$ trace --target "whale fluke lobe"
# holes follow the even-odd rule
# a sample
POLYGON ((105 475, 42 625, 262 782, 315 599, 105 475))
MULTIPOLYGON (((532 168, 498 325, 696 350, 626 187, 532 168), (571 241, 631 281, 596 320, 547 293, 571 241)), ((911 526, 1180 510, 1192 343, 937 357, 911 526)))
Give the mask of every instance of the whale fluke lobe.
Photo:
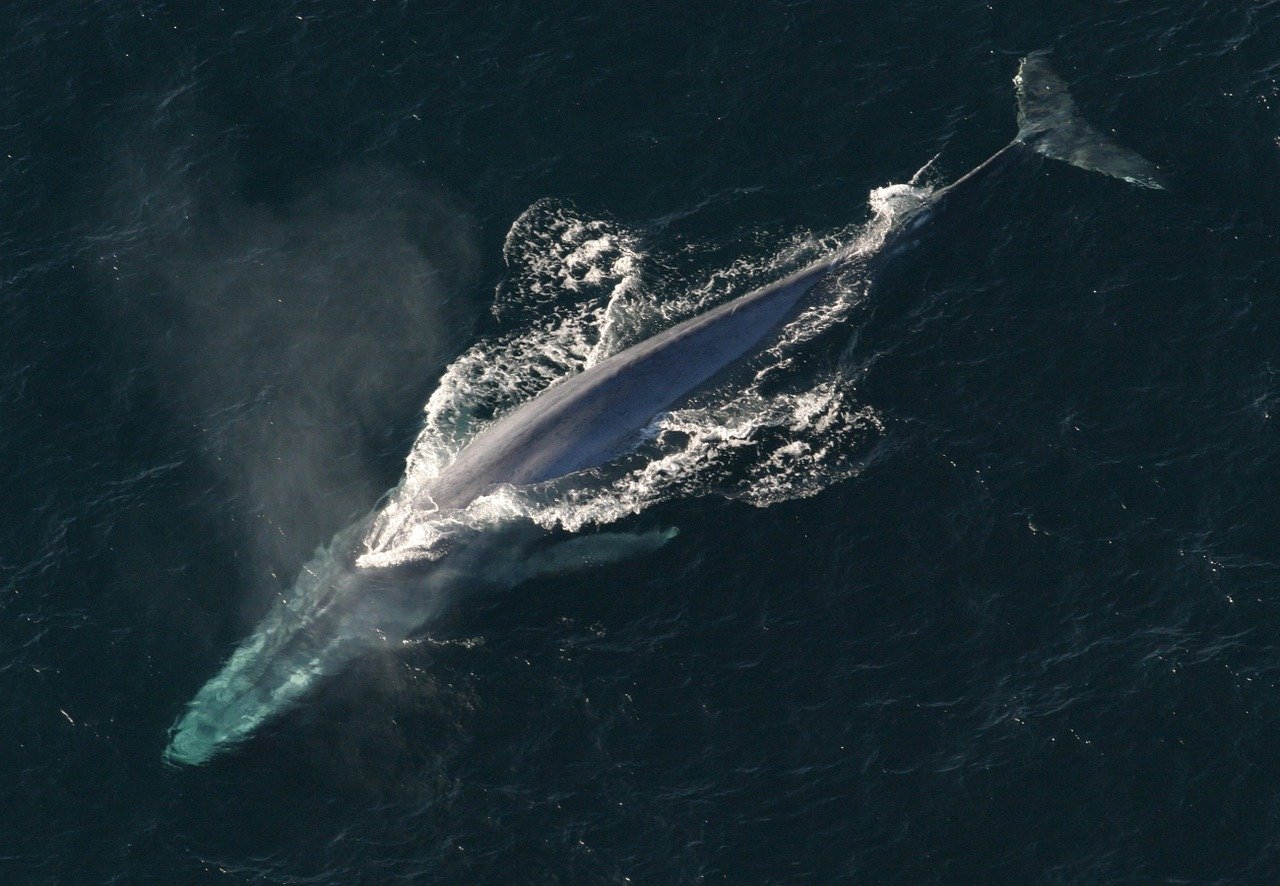
POLYGON ((1014 80, 1019 104, 1017 141, 1048 157, 1148 188, 1163 189, 1166 185, 1157 167, 1136 153, 1117 144, 1083 119, 1066 85, 1047 62, 1048 51, 1042 50, 1026 55, 1014 80))

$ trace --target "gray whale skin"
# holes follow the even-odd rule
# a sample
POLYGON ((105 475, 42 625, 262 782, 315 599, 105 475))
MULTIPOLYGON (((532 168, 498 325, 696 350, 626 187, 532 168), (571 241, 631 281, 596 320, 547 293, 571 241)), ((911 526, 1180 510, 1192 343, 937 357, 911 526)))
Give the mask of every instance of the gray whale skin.
MULTIPOLYGON (((562 543, 560 552, 508 556, 511 546, 482 538, 422 570, 360 568, 354 558, 371 516, 342 532, 303 570, 289 596, 279 602, 190 702, 171 730, 165 758, 169 764, 199 764, 252 735, 259 727, 299 702, 318 681, 369 650, 396 645, 429 620, 450 588, 466 575, 491 584, 512 584, 537 573, 634 555, 661 545, 670 534, 597 534, 562 543)), ((548 481, 604 464, 632 447, 651 420, 754 351, 802 309, 811 290, 848 259, 842 250, 792 275, 703 313, 607 359, 543 392, 480 432, 436 478, 416 506, 425 513, 462 508, 499 483, 519 486, 548 481)), ((1071 97, 1040 51, 1023 58, 1015 81, 1019 103, 1019 131, 1014 141, 954 183, 936 191, 892 228, 870 265, 873 270, 911 250, 925 231, 1021 159, 1042 155, 1148 187, 1163 187, 1157 169, 1139 156, 1111 142, 1079 117, 1071 97)))

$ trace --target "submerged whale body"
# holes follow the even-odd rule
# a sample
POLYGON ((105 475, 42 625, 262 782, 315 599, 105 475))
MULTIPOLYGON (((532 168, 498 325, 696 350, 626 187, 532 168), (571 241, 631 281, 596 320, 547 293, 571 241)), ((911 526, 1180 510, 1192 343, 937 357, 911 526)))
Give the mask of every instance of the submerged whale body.
MULTIPOLYGON (((562 543, 558 551, 535 553, 481 536, 421 570, 366 568, 357 564, 357 552, 373 514, 343 532, 303 571, 292 590, 233 653, 221 671, 200 690, 174 725, 165 757, 170 763, 199 764, 246 738, 268 720, 297 703, 321 679, 371 649, 402 641, 433 617, 450 589, 466 579, 507 586, 533 575, 568 568, 584 555, 597 561, 625 558, 661 545, 670 534, 599 534, 562 543)), ((413 506, 423 512, 444 514, 464 508, 496 486, 537 484, 599 467, 633 448, 653 419, 707 384, 713 377, 757 351, 805 307, 814 288, 849 262, 849 251, 838 251, 791 275, 696 316, 600 362, 541 393, 484 429, 418 494, 413 506)), ((1136 154, 1111 142, 1079 117, 1073 99, 1040 52, 1025 57, 1015 78, 1019 104, 1019 130, 1015 140, 952 184, 933 193, 889 230, 875 258, 880 264, 897 259, 920 240, 922 233, 1023 159, 1043 155, 1151 188, 1163 187, 1157 169, 1136 154)))

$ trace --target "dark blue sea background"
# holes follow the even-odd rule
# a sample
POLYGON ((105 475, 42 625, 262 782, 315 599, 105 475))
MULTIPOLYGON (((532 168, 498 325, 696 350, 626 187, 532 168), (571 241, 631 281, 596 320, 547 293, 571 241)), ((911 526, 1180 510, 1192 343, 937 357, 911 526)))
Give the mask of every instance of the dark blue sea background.
POLYGON ((0 10, 0 878, 4 883, 753 882, 1277 882, 1280 864, 1280 2, 907 2, 903 3, 9 2, 0 10), (837 333, 843 384, 880 424, 847 444, 853 471, 814 494, 761 507, 707 488, 582 532, 680 530, 660 551, 458 600, 406 650, 361 658, 243 745, 201 767, 167 766, 162 757, 173 721, 315 551, 397 485, 441 373, 467 348, 540 318, 492 310, 512 278, 514 223, 540 201, 629 233, 658 300, 792 243, 865 224, 872 189, 908 180, 935 155, 930 181, 950 182, 1008 143, 1017 130, 1012 78, 1024 53, 1047 48, 1091 123, 1162 168, 1168 190, 1147 190, 1051 161, 992 184, 969 214, 869 294, 837 333))

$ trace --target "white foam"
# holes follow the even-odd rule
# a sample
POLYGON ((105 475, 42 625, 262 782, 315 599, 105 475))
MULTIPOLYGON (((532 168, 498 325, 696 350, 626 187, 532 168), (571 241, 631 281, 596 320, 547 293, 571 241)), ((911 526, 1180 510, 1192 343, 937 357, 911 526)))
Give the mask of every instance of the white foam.
POLYGON ((405 478, 373 520, 359 565, 378 566, 439 557, 458 534, 516 518, 571 531, 611 522, 675 496, 719 494, 762 507, 815 493, 856 473, 858 443, 879 435, 883 428, 875 411, 857 401, 855 385, 836 368, 806 365, 806 346, 844 321, 866 296, 867 282, 862 260, 876 253, 894 224, 927 200, 929 188, 893 184, 870 193, 870 221, 824 234, 797 233, 764 259, 741 258, 699 282, 666 278, 650 289, 648 269, 658 264, 641 250, 639 236, 609 220, 584 218, 569 204, 547 200, 533 204, 513 225, 503 246, 510 277, 499 287, 493 311, 515 329, 504 336, 477 343, 450 366, 426 406, 424 426, 408 459, 405 478), (494 419, 557 382, 679 320, 782 276, 840 248, 850 256, 845 270, 781 334, 746 383, 701 395, 695 403, 657 417, 648 430, 642 457, 623 459, 620 466, 533 489, 497 488, 462 511, 442 516, 423 492, 465 444, 494 419))

